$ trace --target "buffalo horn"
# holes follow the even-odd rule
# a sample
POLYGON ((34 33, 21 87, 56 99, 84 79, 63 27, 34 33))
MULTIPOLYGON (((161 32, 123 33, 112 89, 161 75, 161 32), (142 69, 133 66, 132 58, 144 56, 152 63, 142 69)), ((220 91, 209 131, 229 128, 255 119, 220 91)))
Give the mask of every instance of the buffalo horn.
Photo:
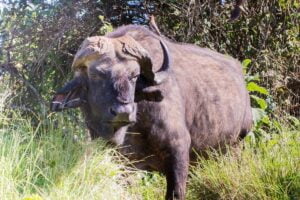
POLYGON ((160 84, 166 79, 168 72, 169 74, 170 68, 170 56, 169 51, 165 43, 161 40, 160 39, 160 44, 162 48, 163 54, 163 63, 161 67, 155 74, 154 83, 156 84, 160 84))

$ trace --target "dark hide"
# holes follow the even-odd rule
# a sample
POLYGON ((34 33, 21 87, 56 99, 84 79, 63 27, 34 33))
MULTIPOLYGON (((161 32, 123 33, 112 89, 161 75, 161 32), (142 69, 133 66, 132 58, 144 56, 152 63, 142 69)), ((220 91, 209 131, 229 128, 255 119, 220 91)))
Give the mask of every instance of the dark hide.
MULTIPOLYGON (((212 148, 222 148, 226 145, 234 145, 247 135, 250 130, 252 122, 252 117, 249 96, 245 86, 241 64, 232 57, 192 45, 171 42, 141 26, 132 25, 121 27, 103 38, 111 43, 106 44, 107 50, 110 44, 125 37, 138 43, 144 50, 151 63, 151 69, 154 76, 154 83, 150 81, 143 62, 135 61, 125 52, 121 60, 112 53, 107 53, 97 57, 95 62, 86 62, 89 79, 88 83, 87 102, 81 106, 86 118, 87 124, 93 138, 102 137, 122 146, 119 150, 130 159, 135 161, 137 168, 160 171, 166 175, 167 181, 167 188, 166 199, 184 199, 189 164, 195 156, 195 152, 200 153, 212 148), (110 55, 112 65, 104 63, 102 57, 110 55), (97 73, 107 70, 110 71, 99 78, 97 73), (134 116, 134 120, 128 120, 124 117, 134 116), (93 76, 93 70, 98 72, 93 76), (113 107, 116 112, 110 112, 113 107), (130 74, 135 74, 132 79, 130 74), (132 91, 134 87, 134 96, 132 91)), ((61 93, 65 94, 83 87, 75 81, 64 87, 61 93)), ((132 49, 132 53, 140 54, 136 50, 132 49)), ((114 43, 116 50, 118 45, 114 43)))

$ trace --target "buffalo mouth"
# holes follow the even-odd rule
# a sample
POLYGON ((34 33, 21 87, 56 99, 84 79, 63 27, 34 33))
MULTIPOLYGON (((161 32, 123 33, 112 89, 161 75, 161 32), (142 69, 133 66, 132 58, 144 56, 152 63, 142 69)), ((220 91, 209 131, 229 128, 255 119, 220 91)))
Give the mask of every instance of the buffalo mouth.
POLYGON ((106 140, 113 143, 111 144, 114 144, 119 145, 123 143, 124 139, 127 129, 133 122, 127 121, 101 121, 103 122, 94 123, 89 123, 88 121, 87 125, 90 131, 91 137, 93 139, 95 139, 101 137, 106 140))
POLYGON ((107 124, 107 125, 112 127, 113 128, 113 132, 115 133, 120 132, 118 131, 125 127, 127 127, 133 124, 135 122, 131 121, 109 121, 105 123, 107 124))
POLYGON ((115 128, 116 127, 120 127, 130 125, 135 123, 135 121, 107 121, 103 123, 107 124, 105 125, 110 125, 114 127, 115 128))

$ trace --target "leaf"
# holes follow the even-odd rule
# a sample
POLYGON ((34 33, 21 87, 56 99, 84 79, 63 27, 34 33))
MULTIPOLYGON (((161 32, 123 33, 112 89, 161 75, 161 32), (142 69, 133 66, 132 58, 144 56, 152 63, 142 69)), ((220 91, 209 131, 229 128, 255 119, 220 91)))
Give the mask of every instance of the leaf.
POLYGON ((267 101, 255 95, 251 95, 251 98, 253 98, 259 106, 259 108, 260 108, 264 110, 268 107, 268 103, 266 102, 267 101))
POLYGON ((102 23, 104 20, 104 16, 103 15, 99 15, 98 18, 102 23))
POLYGON ((260 86, 253 82, 251 82, 247 84, 247 87, 248 91, 253 92, 257 92, 261 94, 269 95, 269 93, 266 88, 260 86))
POLYGON ((244 59, 242 62, 242 64, 243 68, 247 69, 249 66, 249 65, 252 61, 249 59, 244 59))
POLYGON ((259 75, 257 74, 253 75, 245 75, 245 80, 247 83, 253 81, 259 81, 260 79, 259 75))
POLYGON ((267 117, 267 115, 265 111, 259 108, 252 108, 253 121, 255 125, 255 126, 259 124, 259 122, 265 122, 269 121, 264 117, 267 117))
POLYGON ((266 115, 261 119, 261 123, 262 122, 265 124, 269 125, 270 124, 270 120, 268 116, 266 115))
POLYGON ((247 70, 249 66, 252 61, 249 59, 245 59, 242 61, 243 73, 246 74, 247 72, 247 70))

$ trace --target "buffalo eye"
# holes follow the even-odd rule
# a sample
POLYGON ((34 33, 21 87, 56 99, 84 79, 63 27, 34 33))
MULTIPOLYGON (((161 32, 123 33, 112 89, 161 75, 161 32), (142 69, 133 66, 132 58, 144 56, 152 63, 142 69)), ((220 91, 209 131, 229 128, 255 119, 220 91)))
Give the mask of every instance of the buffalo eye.
POLYGON ((137 78, 138 78, 139 74, 135 74, 137 75, 131 75, 133 76, 129 77, 129 80, 132 82, 136 82, 137 78))
POLYGON ((136 81, 138 77, 139 76, 136 76, 131 78, 130 79, 131 82, 136 82, 136 81))

